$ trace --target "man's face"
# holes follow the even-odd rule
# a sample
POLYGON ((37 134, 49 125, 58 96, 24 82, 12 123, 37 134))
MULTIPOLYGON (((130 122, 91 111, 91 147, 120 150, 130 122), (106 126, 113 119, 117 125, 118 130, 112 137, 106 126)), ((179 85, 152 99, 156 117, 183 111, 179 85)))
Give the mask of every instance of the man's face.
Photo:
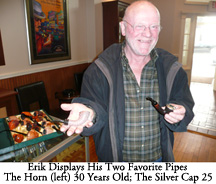
POLYGON ((155 46, 157 43, 159 37, 160 27, 160 18, 156 12, 154 11, 139 11, 132 14, 131 13, 132 16, 127 17, 127 20, 122 22, 123 29, 124 29, 122 33, 125 34, 126 41, 129 51, 130 51, 137 55, 142 56, 147 56, 155 46))
POLYGON ((39 32, 41 24, 41 19, 35 17, 34 19, 34 23, 35 31, 38 32, 39 32))

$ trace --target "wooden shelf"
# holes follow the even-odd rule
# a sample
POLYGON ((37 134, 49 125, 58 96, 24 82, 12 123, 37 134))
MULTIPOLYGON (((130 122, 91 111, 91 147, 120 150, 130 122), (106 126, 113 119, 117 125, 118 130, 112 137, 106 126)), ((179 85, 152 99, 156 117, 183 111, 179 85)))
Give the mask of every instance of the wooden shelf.
POLYGON ((124 39, 121 35, 119 23, 122 19, 124 15, 125 10, 129 4, 124 2, 119 1, 117 0, 117 1, 102 2, 103 10, 103 40, 104 44, 103 45, 104 49, 105 49, 109 46, 114 43, 119 43, 123 41, 124 39))

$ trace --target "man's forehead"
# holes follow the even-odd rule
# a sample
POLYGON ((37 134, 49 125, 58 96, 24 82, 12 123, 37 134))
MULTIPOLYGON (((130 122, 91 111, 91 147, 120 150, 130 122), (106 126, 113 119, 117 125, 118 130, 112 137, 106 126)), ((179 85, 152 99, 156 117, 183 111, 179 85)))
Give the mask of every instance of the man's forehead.
POLYGON ((159 13, 157 9, 153 5, 149 5, 141 4, 141 6, 139 6, 137 5, 139 4, 135 5, 131 7, 130 6, 126 12, 125 17, 127 17, 129 19, 135 19, 141 17, 145 17, 143 18, 147 17, 151 18, 152 17, 158 18, 159 17, 159 13))

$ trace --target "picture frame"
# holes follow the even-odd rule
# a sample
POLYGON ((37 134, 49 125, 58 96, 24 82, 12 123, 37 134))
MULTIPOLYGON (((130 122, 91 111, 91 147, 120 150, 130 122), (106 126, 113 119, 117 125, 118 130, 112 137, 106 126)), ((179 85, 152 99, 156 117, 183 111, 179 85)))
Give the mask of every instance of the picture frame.
POLYGON ((68 0, 25 0, 25 8, 27 31, 28 46, 29 54, 30 64, 38 64, 57 61, 66 60, 71 59, 70 38, 69 23, 68 0))

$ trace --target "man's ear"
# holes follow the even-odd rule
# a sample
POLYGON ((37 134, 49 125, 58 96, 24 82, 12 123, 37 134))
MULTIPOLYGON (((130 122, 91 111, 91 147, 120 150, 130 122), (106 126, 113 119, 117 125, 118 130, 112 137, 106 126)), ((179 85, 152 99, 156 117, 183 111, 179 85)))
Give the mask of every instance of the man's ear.
POLYGON ((121 33, 124 37, 125 35, 125 29, 126 29, 125 25, 123 21, 122 20, 119 24, 121 29, 121 33))

